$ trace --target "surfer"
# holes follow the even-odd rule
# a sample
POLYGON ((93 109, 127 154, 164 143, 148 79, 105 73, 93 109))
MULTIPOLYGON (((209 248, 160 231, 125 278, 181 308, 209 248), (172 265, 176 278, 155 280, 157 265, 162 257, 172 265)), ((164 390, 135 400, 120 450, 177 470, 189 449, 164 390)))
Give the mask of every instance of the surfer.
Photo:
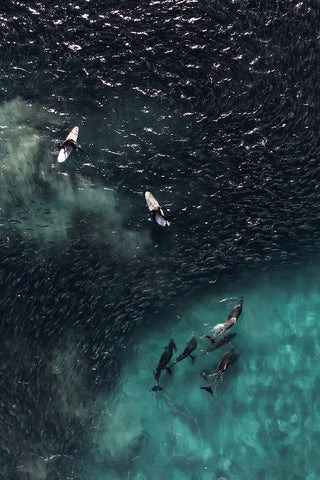
POLYGON ((155 222, 161 226, 170 226, 170 224, 165 218, 164 213, 158 202, 152 194, 148 191, 145 192, 145 197, 146 201, 150 214, 155 222))
POLYGON ((235 353, 235 351, 233 347, 232 349, 225 353, 220 361, 218 365, 217 371, 214 377, 213 382, 208 386, 204 386, 200 388, 203 389, 207 391, 213 396, 213 392, 212 387, 226 370, 230 364, 231 364, 236 361, 240 354, 241 354, 241 350, 239 353, 235 353))
POLYGON ((79 150, 84 153, 83 149, 81 148, 80 144, 79 144, 72 139, 65 139, 62 144, 59 145, 59 149, 62 149, 68 146, 71 146, 73 149, 78 150, 79 150))
POLYGON ((215 341, 215 339, 219 336, 223 334, 236 323, 242 311, 243 301, 243 297, 241 297, 239 301, 232 309, 228 316, 226 321, 223 325, 222 330, 213 337, 208 337, 211 341, 215 341))
POLYGON ((154 376, 157 382, 159 382, 161 371, 165 369, 171 376, 172 372, 172 371, 167 365, 171 359, 173 354, 173 350, 177 351, 177 348, 175 344, 173 339, 171 339, 169 345, 165 347, 164 351, 161 356, 160 360, 156 369, 154 372, 154 376))
POLYGON ((65 162, 72 152, 74 150, 79 150, 83 152, 81 146, 77 143, 79 131, 79 127, 75 126, 68 135, 67 137, 59 147, 58 162, 61 163, 65 162))
POLYGON ((193 336, 191 340, 187 343, 187 345, 182 354, 180 354, 177 358, 170 366, 170 368, 177 363, 181 361, 187 357, 189 355, 192 360, 193 363, 195 357, 191 355, 191 351, 192 352, 196 349, 197 345, 197 340, 195 336, 195 332, 193 332, 193 336))

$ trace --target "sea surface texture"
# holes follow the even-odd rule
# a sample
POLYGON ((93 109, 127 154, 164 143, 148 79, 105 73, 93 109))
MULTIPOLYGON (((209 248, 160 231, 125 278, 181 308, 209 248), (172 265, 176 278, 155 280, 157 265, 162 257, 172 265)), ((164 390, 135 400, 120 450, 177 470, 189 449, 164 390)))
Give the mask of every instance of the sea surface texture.
POLYGON ((318 449, 320 441, 320 241, 319 134, 320 12, 318 3, 310 0, 77 0, 73 1, 2 1, 0 9, 0 449, 0 480, 318 480, 320 476, 318 449), (180 355, 193 335, 198 339, 193 360, 189 357, 160 373, 159 384, 153 375, 164 349, 172 338, 177 347, 168 366, 180 355), (236 334, 229 343, 205 354, 212 337, 243 295, 243 310, 237 322, 227 332, 236 334), (57 163, 58 147, 75 125, 83 151, 73 151, 65 163, 57 163), (171 226, 161 227, 150 218, 144 195, 149 190, 159 202, 171 226), (233 347, 238 357, 212 387, 212 395, 201 387, 211 384, 222 356, 233 347))

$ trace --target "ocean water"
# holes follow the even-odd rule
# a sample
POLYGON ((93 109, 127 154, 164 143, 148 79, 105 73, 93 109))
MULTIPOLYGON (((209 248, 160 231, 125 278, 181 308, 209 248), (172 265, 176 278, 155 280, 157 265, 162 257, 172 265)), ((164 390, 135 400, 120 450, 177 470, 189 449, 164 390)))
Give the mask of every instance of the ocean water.
POLYGON ((316 451, 319 440, 319 348, 317 318, 319 307, 319 129, 318 89, 320 13, 314 1, 184 0, 99 2, 80 0, 72 3, 13 1, 0 8, 0 190, 1 295, 0 300, 0 480, 159 480, 318 479, 320 474, 316 451), (228 344, 206 355, 197 355, 209 344, 205 336, 213 333, 242 295, 244 299, 242 315, 230 331, 236 333, 232 345, 240 355, 214 386, 212 396, 201 388, 214 373, 223 353, 232 347, 228 344), (194 333, 199 340, 194 363, 188 358, 174 366, 172 375, 162 371, 159 391, 153 391, 154 372, 164 348, 173 337, 180 354, 194 333), (79 125, 79 140, 84 152, 73 152, 65 164, 57 164, 58 145, 75 125, 79 125), (162 205, 171 227, 161 228, 150 219, 143 193, 149 189, 162 205))
POLYGON ((115 388, 106 399, 101 417, 93 437, 96 449, 86 478, 98 479, 143 478, 228 479, 319 478, 319 465, 314 450, 319 438, 319 368, 315 360, 319 354, 318 332, 314 327, 320 300, 318 285, 318 266, 309 265, 300 270, 275 270, 266 274, 256 275, 242 287, 224 285, 220 288, 180 302, 179 306, 147 330, 143 328, 132 338, 115 388), (187 359, 173 367, 174 372, 170 377, 165 371, 159 378, 164 390, 155 392, 150 390, 155 382, 152 376, 152 367, 156 366, 165 345, 172 336, 180 353, 195 330, 198 340, 198 352, 209 343, 204 336, 226 317, 237 299, 222 294, 244 294, 243 311, 234 329, 237 334, 232 341, 233 347, 241 353, 236 363, 232 364, 215 386, 212 397, 199 387, 208 384, 200 375, 203 371, 214 373, 221 356, 230 346, 224 346, 204 356, 197 356, 194 363, 187 359))

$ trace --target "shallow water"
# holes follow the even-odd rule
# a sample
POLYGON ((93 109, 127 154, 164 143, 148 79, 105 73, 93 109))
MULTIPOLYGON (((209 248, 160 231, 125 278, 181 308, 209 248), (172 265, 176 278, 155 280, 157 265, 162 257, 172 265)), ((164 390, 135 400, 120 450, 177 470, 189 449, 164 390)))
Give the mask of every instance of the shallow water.
POLYGON ((142 329, 133 337, 116 386, 105 402, 102 415, 93 437, 97 449, 87 474, 91 479, 150 478, 167 478, 169 471, 172 478, 201 479, 240 479, 248 477, 256 479, 289 478, 317 478, 319 474, 318 462, 314 456, 314 447, 319 439, 318 417, 319 403, 317 399, 319 369, 315 360, 319 356, 316 322, 320 299, 317 285, 319 277, 318 269, 313 265, 301 270, 279 270, 255 276, 245 285, 229 288, 225 285, 220 289, 188 300, 148 330, 142 329), (209 342, 203 337, 226 317, 240 294, 244 295, 244 309, 233 331, 237 333, 232 342, 237 351, 243 350, 237 362, 232 364, 215 386, 213 396, 199 388, 207 382, 199 375, 203 371, 215 372, 222 352, 228 351, 229 345, 203 356, 198 356, 193 364, 188 358, 175 366, 173 376, 163 373, 159 379, 164 391, 153 392, 149 389, 155 384, 152 373, 158 362, 163 349, 171 337, 176 341, 179 354, 195 330, 198 340, 198 351, 209 342))
POLYGON ((320 16, 313 2, 190 1, 102 2, 80 0, 75 3, 9 2, 0 13, 1 38, 0 49, 0 244, 1 248, 0 351, 0 477, 6 480, 79 479, 103 480, 164 478, 219 479, 319 478, 314 449, 318 439, 317 416, 317 342, 319 218, 318 63, 317 51, 320 16), (154 384, 153 373, 163 349, 173 336, 180 353, 195 330, 201 351, 207 345, 204 336, 223 321, 240 295, 244 295, 244 310, 235 328, 234 346, 244 351, 215 386, 213 397, 201 389, 203 370, 214 371, 220 358, 219 350, 198 358, 193 365, 188 358, 174 367, 174 376, 161 373, 162 392, 149 391, 154 384), (58 145, 75 125, 79 125, 79 141, 85 153, 74 152, 64 165, 57 164, 58 145), (162 229, 150 220, 144 197, 146 188, 156 196, 172 226, 162 229))

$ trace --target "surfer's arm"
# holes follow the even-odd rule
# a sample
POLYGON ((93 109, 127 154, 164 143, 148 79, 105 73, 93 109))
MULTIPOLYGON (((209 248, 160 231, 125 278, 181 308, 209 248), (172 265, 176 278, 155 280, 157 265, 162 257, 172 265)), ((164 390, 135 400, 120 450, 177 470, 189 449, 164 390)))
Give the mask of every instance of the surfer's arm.
POLYGON ((79 150, 84 153, 84 151, 81 146, 81 145, 74 141, 75 140, 70 139, 63 141, 63 146, 69 145, 75 149, 75 150, 79 150))

